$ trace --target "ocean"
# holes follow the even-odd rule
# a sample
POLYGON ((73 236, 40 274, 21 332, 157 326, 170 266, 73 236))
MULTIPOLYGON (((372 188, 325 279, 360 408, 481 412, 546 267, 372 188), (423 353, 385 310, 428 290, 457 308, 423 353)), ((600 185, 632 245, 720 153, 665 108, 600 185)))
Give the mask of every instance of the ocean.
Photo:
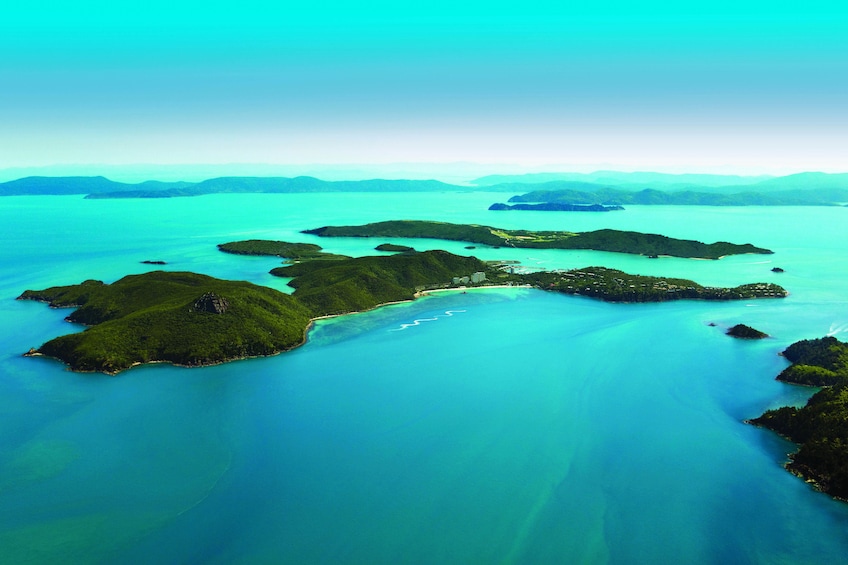
POLYGON ((0 198, 0 453, 0 561, 7 563, 804 563, 842 562, 848 554, 848 504, 833 500, 782 469, 793 444, 742 422, 776 406, 804 403, 813 391, 773 380, 787 362, 777 354, 796 340, 848 333, 848 240, 842 234, 848 209, 836 207, 636 207, 611 213, 487 211, 503 193, 223 195, 151 200, 86 200, 78 196, 0 198), (727 302, 684 301, 658 304, 613 304, 530 289, 494 289, 447 293, 316 323, 305 346, 280 355, 191 370, 163 365, 138 367, 114 376, 71 373, 58 361, 20 356, 53 337, 82 329, 62 321, 68 312, 14 299, 25 290, 99 279, 109 283, 125 275, 161 268, 250 281, 290 292, 285 280, 267 274, 280 259, 223 254, 215 244, 253 238, 314 242, 335 253, 363 256, 385 241, 493 259, 511 259, 533 268, 572 268, 601 265, 641 274, 691 278, 702 284, 730 286, 751 282, 777 282, 791 292, 786 299, 727 302), (324 239, 298 233, 303 229, 393 219, 423 219, 517 228, 581 231, 604 228, 628 229, 708 242, 752 243, 776 254, 735 256, 715 261, 645 257, 589 251, 495 249, 433 240, 324 239), (772 336, 752 343, 723 335, 738 322, 750 325, 772 336), (165 260, 164 268, 140 263, 165 260))

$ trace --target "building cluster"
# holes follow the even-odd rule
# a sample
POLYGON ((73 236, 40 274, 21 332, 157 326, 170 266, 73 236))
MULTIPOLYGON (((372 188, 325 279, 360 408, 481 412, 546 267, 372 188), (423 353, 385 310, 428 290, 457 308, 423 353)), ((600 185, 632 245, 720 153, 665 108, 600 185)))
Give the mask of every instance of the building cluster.
POLYGON ((485 272, 474 272, 471 276, 453 277, 452 284, 456 285, 475 284, 483 282, 487 280, 485 272))

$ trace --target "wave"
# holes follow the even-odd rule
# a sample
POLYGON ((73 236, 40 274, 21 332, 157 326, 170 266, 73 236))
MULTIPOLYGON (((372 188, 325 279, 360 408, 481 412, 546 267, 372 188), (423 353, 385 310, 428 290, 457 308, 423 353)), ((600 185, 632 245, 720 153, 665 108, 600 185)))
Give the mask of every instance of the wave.
POLYGON ((439 320, 440 318, 451 317, 457 313, 464 313, 468 310, 448 310, 444 312, 444 314, 435 316, 430 318, 426 318, 416 319, 410 323, 406 323, 402 324, 397 328, 388 331, 400 331, 405 330, 410 327, 418 326, 425 322, 431 322, 439 320))
POLYGON ((832 323, 828 332, 826 335, 829 336, 834 336, 840 333, 848 332, 848 323, 844 323, 838 324, 836 322, 832 323))

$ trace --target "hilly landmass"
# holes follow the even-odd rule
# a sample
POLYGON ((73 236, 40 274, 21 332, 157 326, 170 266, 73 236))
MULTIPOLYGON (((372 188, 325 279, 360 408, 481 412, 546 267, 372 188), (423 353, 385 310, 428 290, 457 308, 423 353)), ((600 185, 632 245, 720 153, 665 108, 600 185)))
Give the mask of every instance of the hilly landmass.
POLYGON ((194 184, 187 182, 163 182, 152 180, 134 184, 124 183, 113 181, 101 176, 79 177, 51 177, 33 176, 0 183, 0 196, 37 195, 68 195, 81 194, 85 195, 106 194, 112 194, 116 195, 125 193, 140 192, 152 194, 172 190, 179 190, 194 184))
POLYGON ((744 185, 753 184, 774 178, 768 175, 752 176, 705 174, 676 174, 649 172, 625 172, 606 170, 601 170, 590 173, 560 172, 518 174, 510 175, 489 175, 472 180, 470 184, 483 187, 504 184, 536 184, 557 181, 569 181, 582 183, 585 185, 600 185, 643 188, 650 186, 673 190, 696 186, 717 188, 727 186, 744 185))
POLYGON ((295 347, 303 342, 312 313, 294 298, 279 291, 245 282, 227 281, 193 273, 153 271, 149 273, 127 276, 109 285, 91 280, 78 285, 54 287, 39 291, 26 291, 18 298, 47 302, 51 307, 76 308, 66 320, 91 326, 84 331, 52 339, 33 352, 60 359, 78 371, 98 371, 113 374, 137 364, 162 361, 187 366, 209 365, 237 358, 272 354, 295 347))
MULTIPOLYGON (((743 192, 721 193, 686 190, 680 191, 665 191, 652 188, 637 190, 625 190, 618 187, 597 186, 593 188, 582 186, 575 188, 571 182, 553 182, 540 185, 538 189, 511 197, 508 202, 517 203, 550 203, 564 205, 596 205, 611 206, 634 205, 689 205, 712 206, 825 206, 840 205, 848 201, 848 185, 844 188, 834 187, 785 189, 764 191, 747 190, 743 192)), ((516 190, 523 187, 514 186, 516 190)))
POLYGON ((270 272, 276 276, 294 278, 288 284, 297 290, 291 295, 319 315, 334 315, 371 309, 381 304, 414 299, 415 292, 431 288, 447 287, 455 276, 466 276, 488 270, 487 264, 475 257, 458 256, 445 251, 435 250, 416 253, 403 253, 387 256, 365 256, 342 261, 309 261, 276 268, 270 272))
POLYGON ((8 196, 21 195, 63 195, 80 194, 90 198, 163 198, 196 196, 221 193, 300 193, 323 192, 404 192, 469 191, 468 187, 448 184, 433 180, 384 180, 380 179, 353 181, 327 181, 307 176, 289 177, 220 177, 197 182, 168 182, 150 181, 134 184, 113 181, 101 176, 93 177, 31 177, 0 183, 0 195, 8 196))
POLYGON ((777 377, 781 380, 795 384, 826 387, 813 395, 802 408, 784 407, 768 411, 758 418, 753 419, 748 422, 771 430, 800 445, 798 451, 791 455, 786 467, 791 472, 812 483, 821 490, 843 500, 848 500, 848 344, 839 341, 832 336, 819 339, 805 340, 793 344, 782 353, 792 364, 777 377))
POLYGON ((153 180, 134 184, 113 181, 101 176, 87 177, 31 177, 0 183, 0 196, 85 194, 87 198, 158 198, 185 197, 224 193, 405 192, 458 192, 481 190, 519 194, 510 202, 557 203, 571 205, 623 205, 627 204, 708 205, 830 205, 848 202, 848 174, 804 173, 775 178, 710 175, 666 175, 658 173, 621 173, 602 171, 594 174, 558 173, 521 176, 487 177, 491 182, 479 178, 474 186, 451 184, 435 180, 373 179, 328 181, 309 176, 285 177, 269 177, 253 176, 212 178, 198 182, 162 182, 153 180))
POLYGON ((302 232, 325 237, 381 237, 441 239, 483 244, 495 247, 566 249, 582 249, 658 256, 662 255, 689 258, 717 259, 727 255, 752 253, 761 254, 772 254, 770 250, 756 247, 750 244, 736 244, 725 242, 707 244, 693 240, 682 240, 654 234, 606 229, 586 232, 507 230, 488 226, 455 224, 441 222, 400 220, 380 222, 357 226, 327 226, 302 232))

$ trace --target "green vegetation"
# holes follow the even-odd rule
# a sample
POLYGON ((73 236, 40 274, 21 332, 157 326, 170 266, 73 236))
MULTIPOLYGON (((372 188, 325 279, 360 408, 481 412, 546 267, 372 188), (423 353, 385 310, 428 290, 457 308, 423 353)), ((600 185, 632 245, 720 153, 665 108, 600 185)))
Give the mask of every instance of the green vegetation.
POLYGON ((449 286, 452 277, 485 270, 487 265, 475 257, 462 257, 443 251, 427 251, 419 253, 363 257, 336 262, 315 261, 276 268, 271 271, 273 275, 294 278, 288 284, 296 289, 292 296, 308 307, 317 315, 334 315, 370 309, 385 303, 413 299, 416 291, 449 286))
POLYGON ((662 255, 691 258, 718 259, 722 256, 747 253, 770 254, 770 250, 759 248, 749 244, 740 245, 724 242, 708 244, 692 240, 682 240, 654 234, 606 229, 588 232, 508 230, 479 225, 465 225, 440 222, 403 220, 379 222, 358 226, 329 226, 303 231, 305 233, 328 237, 376 237, 427 238, 470 242, 495 246, 507 246, 519 248, 584 249, 647 255, 662 255))
POLYGON ((830 337, 820 339, 800 341, 790 346, 782 354, 794 363, 777 378, 799 384, 815 384, 828 387, 814 394, 803 408, 785 407, 770 411, 748 422, 772 430, 801 445, 798 452, 790 456, 790 462, 785 466, 793 473, 813 483, 821 490, 837 498, 848 500, 848 345, 830 337))
POLYGON ((411 252, 415 251, 414 248, 408 246, 400 245, 389 243, 385 243, 379 245, 374 248, 378 251, 393 252, 411 252))
POLYGON ((330 226, 314 229, 304 230, 303 233, 327 237, 386 237, 409 238, 428 238, 479 243, 498 247, 504 243, 504 236, 497 234, 495 229, 484 226, 455 224, 440 222, 401 220, 402 221, 387 221, 368 224, 360 226, 330 226))
POLYGON ((742 324, 738 324, 727 330, 727 335, 742 339, 762 339, 767 337, 769 335, 752 327, 742 324))
POLYGON ((323 252, 321 247, 315 244, 303 243, 293 243, 281 241, 263 240, 246 240, 226 243, 218 245, 219 250, 227 253, 247 255, 277 256, 295 261, 300 261, 316 259, 347 259, 347 256, 323 252))
POLYGON ((569 271, 516 274, 512 265, 496 265, 438 250, 332 260, 310 260, 272 269, 272 275, 291 278, 292 296, 245 282, 226 281, 192 273, 159 271, 126 277, 110 285, 91 279, 80 284, 25 292, 19 298, 47 302, 53 307, 76 307, 67 320, 92 326, 82 332, 53 339, 34 352, 63 360, 75 370, 115 373, 139 363, 164 361, 187 366, 206 365, 249 356, 270 355, 302 344, 310 319, 371 309, 382 304, 413 299, 419 291, 469 285, 528 284, 546 290, 583 295, 608 301, 661 301, 687 298, 730 299, 785 296, 785 291, 776 285, 757 284, 728 289, 705 287, 691 281, 638 276, 600 267, 569 271))
POLYGON ((848 377, 848 346, 832 337, 826 337, 821 339, 805 340, 794 343, 782 353, 793 364, 778 375, 777 379, 788 383, 811 386, 830 386, 838 384, 848 377))
POLYGON ((533 273, 522 275, 509 275, 510 280, 536 286, 542 289, 596 298, 610 302, 658 302, 685 299, 730 300, 762 298, 782 298, 788 294, 782 287, 768 283, 758 283, 743 285, 734 288, 708 287, 686 279, 632 275, 618 270, 601 267, 589 267, 566 271, 554 271, 533 273))
POLYGON ((63 361, 78 371, 99 371, 114 374, 135 364, 162 361, 188 366, 212 364, 243 357, 274 354, 295 347, 302 342, 312 314, 302 305, 285 293, 244 282, 225 281, 194 273, 157 271, 146 274, 127 276, 110 285, 97 281, 87 281, 79 285, 55 287, 40 291, 25 291, 20 298, 47 302, 54 307, 77 307, 67 320, 92 326, 85 331, 56 338, 42 345, 37 352, 63 361), (210 293, 222 306, 220 314, 208 306, 210 293))

